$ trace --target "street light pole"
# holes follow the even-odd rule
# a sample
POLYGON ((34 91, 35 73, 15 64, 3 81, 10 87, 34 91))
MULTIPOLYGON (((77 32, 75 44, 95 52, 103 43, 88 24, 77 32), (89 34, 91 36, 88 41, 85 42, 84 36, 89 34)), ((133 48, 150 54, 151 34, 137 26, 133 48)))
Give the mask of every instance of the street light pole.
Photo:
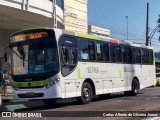
MULTIPOLYGON (((150 42, 150 47, 151 45, 151 41, 156 31, 160 33, 160 14, 157 22, 158 25, 153 29, 153 30, 148 37, 148 41, 150 42)), ((159 36, 159 40, 160 42, 160 38, 159 36)))
POLYGON ((127 22, 127 41, 128 39, 128 16, 126 16, 127 22))

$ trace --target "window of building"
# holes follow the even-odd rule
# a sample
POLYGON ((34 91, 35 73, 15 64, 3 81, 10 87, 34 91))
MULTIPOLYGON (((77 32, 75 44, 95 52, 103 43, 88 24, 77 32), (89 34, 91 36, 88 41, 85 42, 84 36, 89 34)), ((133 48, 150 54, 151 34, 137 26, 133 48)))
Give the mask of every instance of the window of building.
POLYGON ((56 0, 56 4, 63 10, 64 10, 64 0, 56 0))
POLYGON ((64 0, 51 0, 49 1, 56 2, 56 6, 57 4, 63 11, 64 9, 64 0))

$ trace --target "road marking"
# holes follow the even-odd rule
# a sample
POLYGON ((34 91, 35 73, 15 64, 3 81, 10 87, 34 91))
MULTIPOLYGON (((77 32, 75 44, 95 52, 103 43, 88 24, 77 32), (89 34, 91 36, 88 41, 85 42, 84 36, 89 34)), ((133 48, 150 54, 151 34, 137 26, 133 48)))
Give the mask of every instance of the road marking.
POLYGON ((16 110, 16 109, 20 109, 27 108, 25 105, 21 104, 17 104, 15 105, 7 105, 4 107, 8 110, 6 111, 12 111, 12 112, 16 110))
POLYGON ((157 99, 158 97, 156 95, 155 97, 146 98, 144 98, 148 100, 151 99, 157 99))
POLYGON ((146 98, 146 100, 152 99, 150 98, 146 98))
POLYGON ((154 96, 156 97, 151 97, 155 99, 159 97, 154 96))

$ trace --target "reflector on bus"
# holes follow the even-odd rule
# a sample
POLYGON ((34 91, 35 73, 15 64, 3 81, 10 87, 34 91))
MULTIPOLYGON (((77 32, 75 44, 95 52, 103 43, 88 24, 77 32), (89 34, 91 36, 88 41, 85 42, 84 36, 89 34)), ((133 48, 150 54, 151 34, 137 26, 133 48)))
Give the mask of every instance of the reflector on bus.
POLYGON ((110 43, 114 43, 119 44, 119 40, 113 39, 114 38, 110 38, 109 41, 110 43))

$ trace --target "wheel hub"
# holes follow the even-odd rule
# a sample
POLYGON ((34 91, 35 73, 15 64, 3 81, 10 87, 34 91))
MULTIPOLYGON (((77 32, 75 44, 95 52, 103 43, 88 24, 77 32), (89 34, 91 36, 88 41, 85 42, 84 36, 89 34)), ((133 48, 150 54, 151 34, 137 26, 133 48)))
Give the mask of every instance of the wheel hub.
POLYGON ((90 94, 90 90, 88 88, 84 88, 83 91, 83 95, 84 99, 87 99, 85 100, 89 99, 90 94))

